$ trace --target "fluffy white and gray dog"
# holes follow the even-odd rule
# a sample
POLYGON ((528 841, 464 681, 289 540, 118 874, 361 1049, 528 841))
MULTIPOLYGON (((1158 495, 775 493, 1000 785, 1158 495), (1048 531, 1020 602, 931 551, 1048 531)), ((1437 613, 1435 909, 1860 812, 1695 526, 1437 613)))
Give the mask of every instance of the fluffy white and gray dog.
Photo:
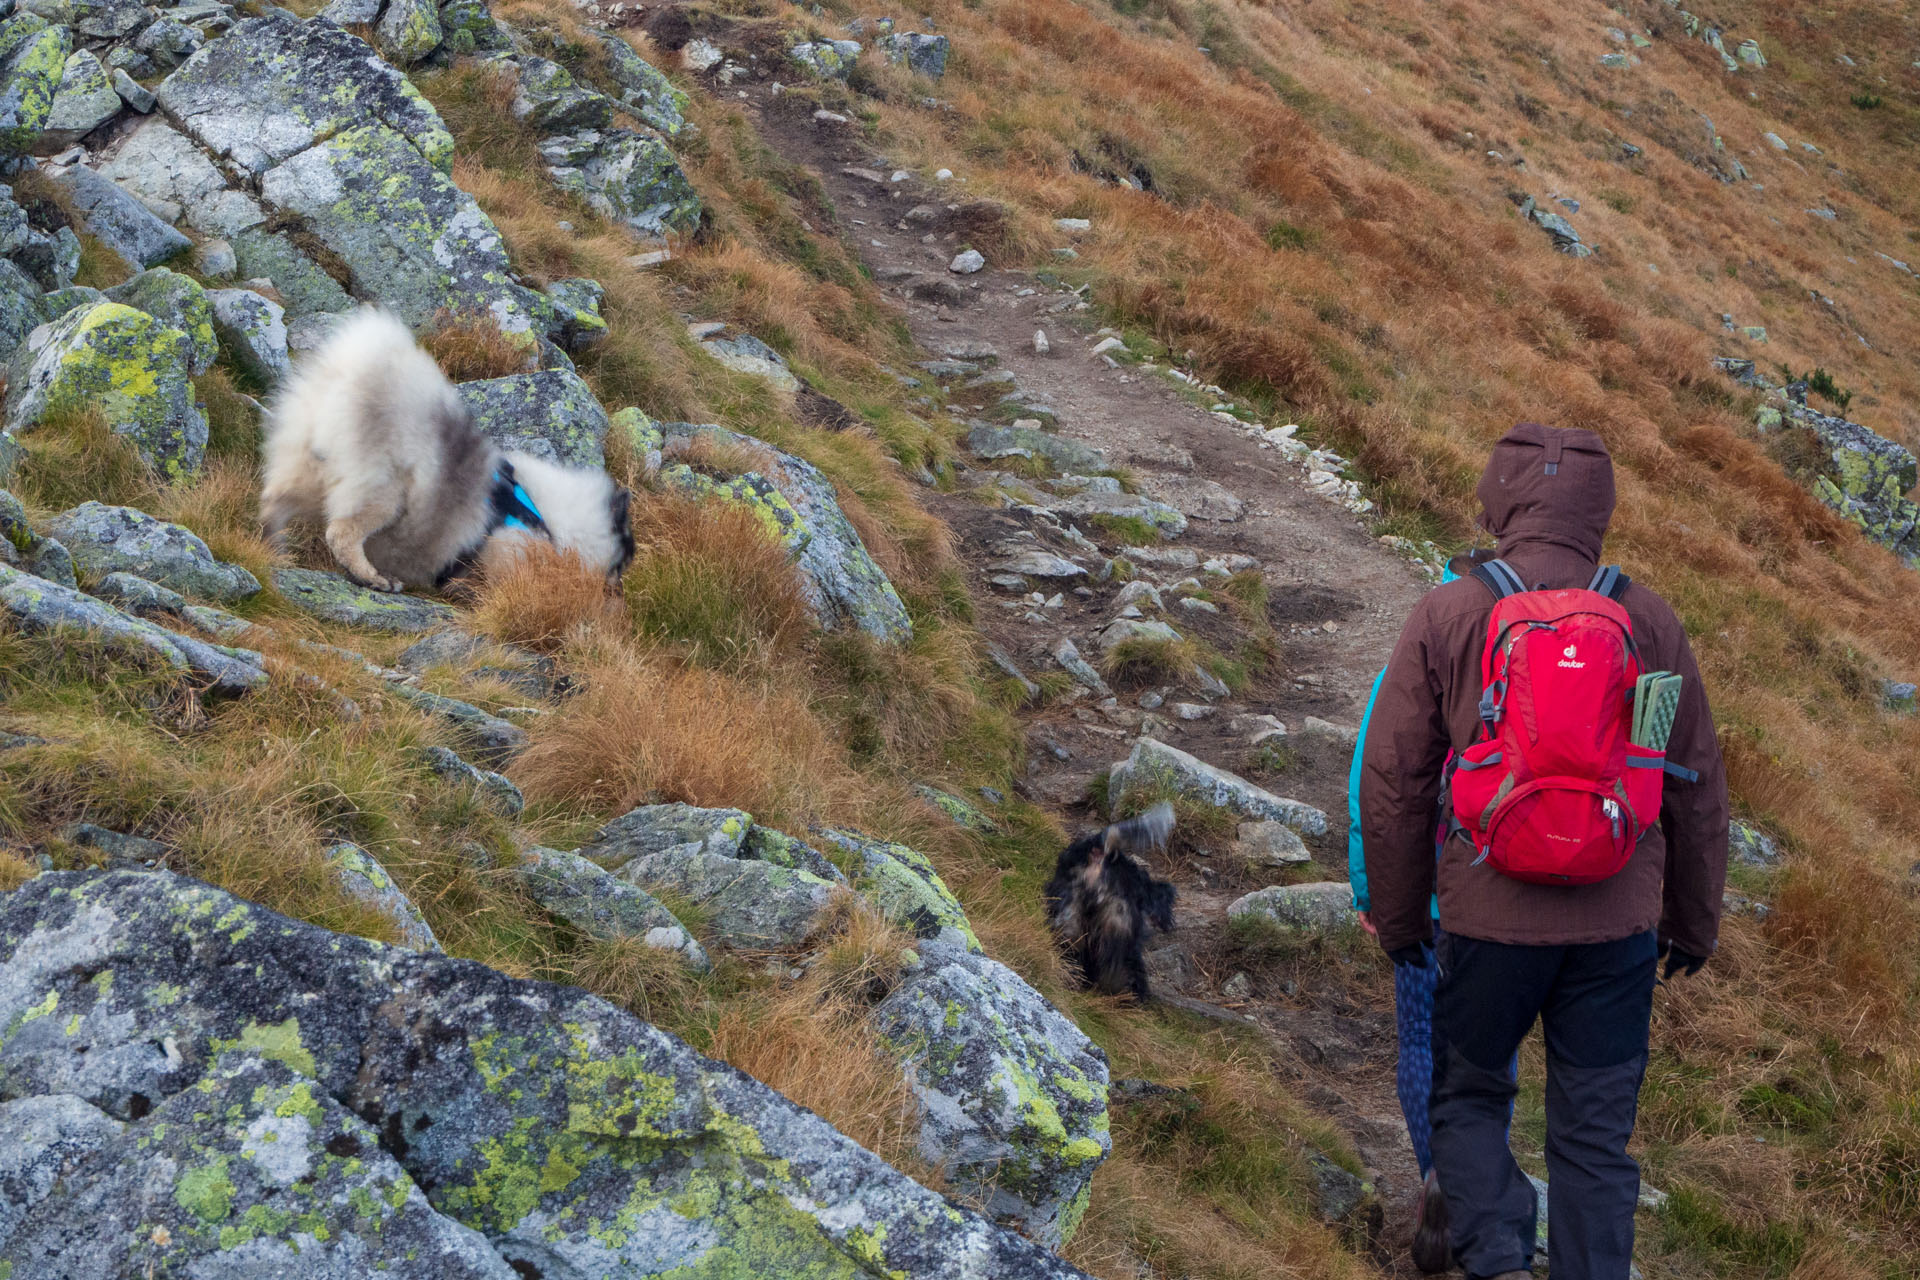
POLYGON ((628 491, 597 469, 560 466, 519 452, 503 452, 479 430, 456 390, 402 322, 390 313, 368 306, 341 323, 275 395, 266 420, 261 518, 266 535, 277 540, 293 520, 321 522, 327 546, 344 571, 363 584, 384 591, 441 586, 473 569, 505 539, 543 539, 617 581, 634 554, 628 491))

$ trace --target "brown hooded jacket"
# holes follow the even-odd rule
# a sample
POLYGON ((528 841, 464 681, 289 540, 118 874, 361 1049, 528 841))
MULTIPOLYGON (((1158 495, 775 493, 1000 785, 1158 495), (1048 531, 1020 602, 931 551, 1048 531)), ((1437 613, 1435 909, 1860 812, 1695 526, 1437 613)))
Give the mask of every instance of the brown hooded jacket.
MULTIPOLYGON (((1668 760, 1700 774, 1697 782, 1667 777, 1660 822, 1647 830, 1624 871, 1596 885, 1573 887, 1527 884, 1473 863, 1475 855, 1464 838, 1449 839, 1436 869, 1434 842, 1444 757, 1480 740, 1481 657, 1494 598, 1488 587, 1470 577, 1440 586, 1416 606, 1391 657, 1367 728, 1360 794, 1362 837, 1374 924, 1388 951, 1431 938, 1429 899, 1437 880, 1441 928, 1487 941, 1546 945, 1611 941, 1656 928, 1680 950, 1706 957, 1716 944, 1728 852, 1728 806, 1725 772, 1700 674, 1679 619, 1661 597, 1635 582, 1623 597, 1645 671, 1668 670, 1684 677, 1682 696, 1669 741, 1668 760)), ((1616 498, 1611 459, 1597 434, 1519 424, 1496 444, 1479 488, 1483 527, 1498 540, 1498 554, 1533 588, 1586 587, 1594 573, 1616 498)))

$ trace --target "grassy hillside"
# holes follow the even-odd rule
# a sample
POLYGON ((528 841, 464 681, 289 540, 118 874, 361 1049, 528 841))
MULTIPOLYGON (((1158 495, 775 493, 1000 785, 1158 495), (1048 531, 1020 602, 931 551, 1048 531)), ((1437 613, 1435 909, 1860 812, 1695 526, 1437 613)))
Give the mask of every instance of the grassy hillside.
MULTIPOLYGON (((1770 65, 1731 74, 1666 4, 1256 3, 1231 0, 923 0, 955 54, 938 87, 863 62, 853 84, 796 91, 853 114, 892 161, 1008 207, 995 255, 1085 283, 1106 323, 1356 460, 1386 532, 1465 544, 1486 445, 1522 417, 1600 431, 1619 460, 1621 502, 1609 555, 1672 599, 1693 632, 1723 731, 1739 811, 1784 838, 1786 868, 1738 877, 1772 912, 1731 920, 1709 976, 1663 993, 1641 1130, 1649 1182, 1674 1194, 1639 1255, 1652 1278, 1911 1276, 1920 1250, 1920 917, 1907 879, 1920 823, 1920 721, 1884 711, 1878 682, 1920 672, 1917 579, 1790 479, 1794 442, 1753 433, 1753 400, 1711 368, 1716 353, 1829 372, 1859 422, 1920 447, 1920 282, 1878 257, 1920 261, 1920 199, 1911 180, 1920 107, 1912 4, 1803 9, 1732 2, 1712 14, 1729 39, 1758 38, 1770 65), (1593 258, 1567 259, 1518 214, 1507 193, 1572 197, 1593 258), (1055 258, 1057 216, 1092 220, 1071 262, 1055 258), (1721 314, 1768 331, 1763 346, 1722 328, 1721 314)), ((988 948, 1072 1014, 1113 1055, 1114 1073, 1183 1086, 1196 1102, 1124 1107, 1072 1259, 1105 1276, 1360 1276, 1367 1257, 1311 1218, 1305 1149, 1340 1147, 1332 1126, 1284 1088, 1262 1043, 1170 1012, 1125 1010, 1067 989, 1034 900, 1062 833, 1017 800, 1001 834, 961 832, 913 794, 913 782, 1008 786, 1021 761, 1014 713, 983 675, 950 534, 921 508, 911 476, 953 458, 953 425, 917 412, 891 373, 917 357, 846 243, 817 180, 770 148, 727 97, 696 90, 682 160, 712 214, 709 230, 664 269, 636 270, 626 236, 547 184, 493 74, 459 63, 417 78, 458 140, 454 176, 498 224, 528 278, 595 277, 612 335, 579 364, 605 405, 746 430, 821 466, 913 614, 917 638, 902 652, 801 626, 790 572, 745 519, 664 499, 641 505, 639 556, 619 602, 547 565, 495 583, 475 605, 475 624, 549 653, 588 690, 531 724, 532 745, 511 771, 531 803, 518 826, 437 790, 412 750, 444 732, 354 665, 295 647, 295 638, 388 650, 298 617, 269 591, 245 608, 278 629, 271 689, 210 719, 147 681, 36 640, 0 635, 5 725, 58 745, 0 757, 0 834, 19 849, 80 818, 167 839, 187 870, 301 918, 381 937, 392 925, 341 896, 320 865, 325 838, 347 836, 374 850, 420 904, 450 953, 596 990, 749 1070, 918 1175, 907 1095, 858 1015, 888 982, 901 939, 857 910, 804 979, 735 957, 701 980, 557 927, 514 887, 513 846, 533 839, 567 847, 608 817, 644 800, 740 806, 770 825, 847 824, 927 850, 964 901, 988 948), (819 430, 757 381, 721 369, 685 333, 684 318, 729 320, 770 342, 864 429, 819 430), (296 664, 357 702, 358 722, 296 675, 296 664)), ((139 502, 263 575, 275 556, 253 536, 254 426, 246 403, 217 372, 202 387, 215 413, 215 464, 190 490, 159 490, 102 444, 64 455, 41 435, 16 492, 40 515, 85 497, 139 502)), ((854 5, 709 0, 680 6, 692 21, 839 36, 854 5)), ((498 10, 591 80, 596 56, 561 0, 514 0, 498 10)), ((486 376, 503 354, 449 334, 435 351, 464 377, 486 376)), ((1386 983, 1380 960, 1361 951, 1356 981, 1386 983)), ((1523 1098, 1522 1135, 1538 1124, 1538 1084, 1523 1098)), ((521 700, 505 686, 476 699, 494 710, 521 700)), ((0 849, 0 885, 30 869, 0 849)))

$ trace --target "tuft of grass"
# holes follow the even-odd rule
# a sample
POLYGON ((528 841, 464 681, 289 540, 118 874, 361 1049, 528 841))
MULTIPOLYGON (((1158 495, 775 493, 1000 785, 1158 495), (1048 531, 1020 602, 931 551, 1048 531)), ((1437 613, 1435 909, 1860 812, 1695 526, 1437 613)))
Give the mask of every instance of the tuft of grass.
POLYGON ((154 494, 160 481, 127 437, 115 433, 97 405, 51 411, 29 432, 17 437, 26 454, 17 467, 9 486, 24 503, 48 511, 62 510, 91 499, 118 505, 140 505, 154 494))
POLYGON ((497 325, 484 316, 459 316, 443 312, 436 319, 433 329, 420 339, 420 344, 435 361, 450 380, 457 383, 500 377, 526 372, 533 366, 534 347, 503 332, 497 325))
POLYGON ((1158 527, 1142 517, 1096 513, 1087 517, 1087 522, 1111 539, 1125 546, 1152 546, 1161 540, 1161 533, 1158 527))
POLYGON ((582 563, 578 557, 538 540, 493 540, 481 562, 473 622, 479 630, 499 640, 550 653, 597 625, 609 622, 618 613, 618 603, 609 590, 605 576, 582 563))
POLYGON ((1136 637, 1121 641, 1102 656, 1101 672, 1115 688, 1138 689, 1159 685, 1179 683, 1189 678, 1203 656, 1201 648, 1194 641, 1136 637))
POLYGON ((209 459, 231 459, 252 463, 259 458, 262 435, 261 413, 255 400, 237 385, 233 376, 225 367, 217 367, 194 379, 196 397, 205 408, 209 429, 206 453, 209 459))
POLYGON ((719 501, 702 502, 658 495, 641 503, 634 511, 635 559, 624 581, 626 606, 636 633, 684 650, 692 663, 735 668, 772 656, 792 653, 813 630, 812 615, 789 553, 746 507, 719 501))

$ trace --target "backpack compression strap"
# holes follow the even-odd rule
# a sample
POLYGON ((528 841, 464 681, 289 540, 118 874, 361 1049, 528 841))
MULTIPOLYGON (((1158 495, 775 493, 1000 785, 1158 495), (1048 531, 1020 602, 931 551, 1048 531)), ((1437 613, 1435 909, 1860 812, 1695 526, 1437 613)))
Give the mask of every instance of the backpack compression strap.
MULTIPOLYGON (((1496 559, 1474 566, 1471 576, 1480 581, 1494 594, 1496 601, 1527 591, 1524 581, 1517 572, 1503 560, 1496 559)), ((1632 580, 1616 566, 1601 566, 1596 571, 1588 588, 1617 602, 1621 600, 1632 580)))

